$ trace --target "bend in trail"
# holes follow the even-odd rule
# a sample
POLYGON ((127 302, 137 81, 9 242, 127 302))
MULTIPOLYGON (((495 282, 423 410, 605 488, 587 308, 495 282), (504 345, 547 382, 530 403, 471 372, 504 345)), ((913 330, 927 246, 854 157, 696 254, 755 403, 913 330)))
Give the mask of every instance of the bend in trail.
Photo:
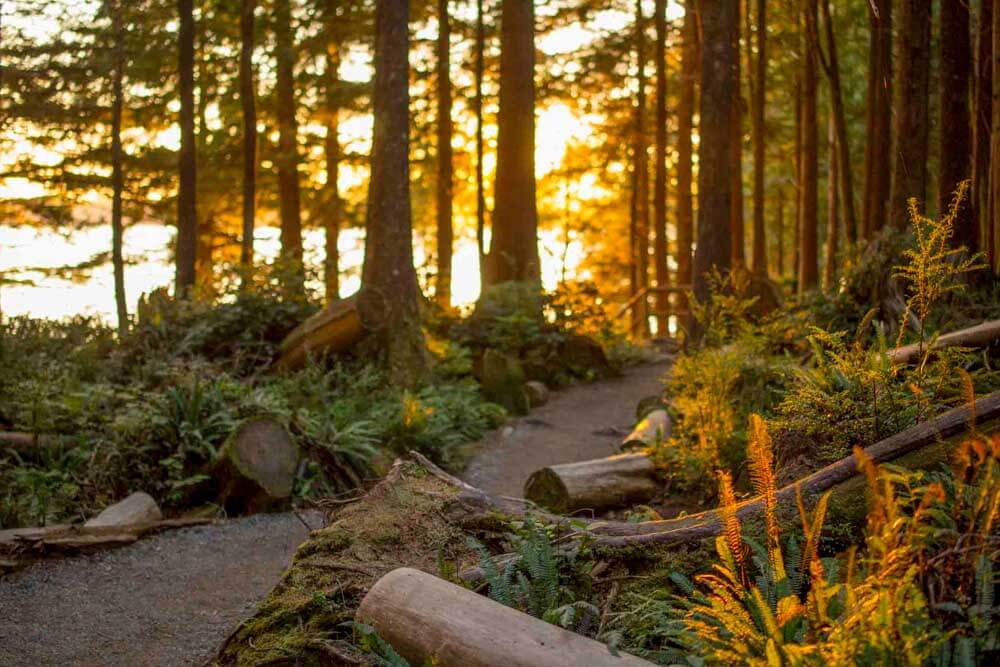
MULTIPOLYGON (((117 550, 38 563, 0 580, 0 666, 84 665, 105 666, 167 666, 204 664, 238 622, 249 617, 278 581, 308 531, 298 517, 291 513, 253 516, 157 534, 117 550)), ((553 394, 551 401, 525 417, 514 419, 476 444, 463 478, 494 495, 521 496, 523 483, 534 470, 549 465, 616 454, 619 441, 632 425, 636 403, 643 397, 661 392, 660 378, 667 368, 663 363, 634 367, 617 379, 572 387, 553 394)), ((314 528, 322 525, 319 513, 306 513, 303 518, 314 528)))

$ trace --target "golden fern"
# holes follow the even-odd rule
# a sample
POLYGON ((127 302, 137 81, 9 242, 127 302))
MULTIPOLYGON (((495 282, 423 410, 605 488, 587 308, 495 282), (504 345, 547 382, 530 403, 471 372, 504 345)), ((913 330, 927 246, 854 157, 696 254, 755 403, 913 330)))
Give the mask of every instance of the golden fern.
POLYGON ((776 481, 774 475, 772 441, 765 421, 758 414, 751 414, 749 421, 748 461, 752 483, 755 491, 763 499, 769 557, 777 580, 783 579, 786 575, 781 555, 780 542, 780 533, 776 513, 776 481))
POLYGON ((740 524, 736 515, 737 504, 733 490, 731 475, 726 471, 718 471, 719 483, 720 502, 718 510, 726 544, 739 570, 741 581, 745 581, 745 553, 740 524))

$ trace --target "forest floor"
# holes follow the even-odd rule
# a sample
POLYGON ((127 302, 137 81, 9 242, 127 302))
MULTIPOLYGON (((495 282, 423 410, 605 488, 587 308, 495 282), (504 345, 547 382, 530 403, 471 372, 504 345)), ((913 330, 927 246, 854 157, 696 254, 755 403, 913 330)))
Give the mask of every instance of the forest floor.
MULTIPOLYGON (((294 513, 255 516, 162 533, 117 550, 37 563, 0 581, 0 666, 76 665, 112 666, 195 665, 207 661, 236 624, 248 616, 272 589, 309 531, 294 513)), ((629 368, 622 377, 573 387, 553 394, 550 402, 525 417, 516 418, 469 447, 470 461, 462 478, 495 495, 521 496, 524 482, 532 472, 544 466, 611 455, 634 422, 637 401, 662 391, 660 380, 668 365, 664 362, 629 368)), ((322 519, 318 512, 306 512, 301 517, 313 528, 321 527, 322 519)))

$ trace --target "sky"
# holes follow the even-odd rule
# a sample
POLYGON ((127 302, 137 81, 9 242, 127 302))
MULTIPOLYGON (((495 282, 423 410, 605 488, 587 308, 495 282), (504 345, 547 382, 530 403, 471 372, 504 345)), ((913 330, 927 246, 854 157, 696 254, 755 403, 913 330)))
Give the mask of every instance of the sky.
MULTIPOLYGON (((36 284, 0 286, 0 312, 11 315, 63 318, 79 313, 99 316, 110 322, 115 321, 111 265, 95 268, 86 278, 74 282, 27 272, 15 276, 36 284)), ((24 267, 56 267, 80 263, 110 247, 110 226, 103 225, 81 229, 69 235, 52 230, 6 225, 0 220, 0 274, 24 267)), ((124 272, 129 312, 134 312, 139 296, 158 287, 172 285, 173 271, 170 252, 175 229, 152 223, 129 225, 124 238, 126 260, 133 259, 124 272)), ((559 167, 570 142, 584 139, 591 129, 587 118, 577 117, 566 105, 556 104, 536 111, 536 174, 539 178, 559 167)), ((554 31, 538 39, 539 50, 551 55, 573 51, 595 37, 595 30, 620 30, 631 24, 631 15, 609 10, 596 13, 590 25, 572 25, 554 31)), ((562 260, 566 256, 565 274, 573 276, 584 252, 578 241, 571 241, 566 254, 560 232, 543 232, 539 235, 544 287, 554 289, 564 271, 562 260)), ((456 238, 453 272, 453 304, 459 307, 473 303, 479 295, 478 255, 473 238, 456 238)), ((363 232, 349 229, 341 235, 342 297, 358 289, 360 266, 363 255, 363 232)), ((366 151, 371 129, 370 115, 353 117, 341 127, 341 142, 366 151)), ((258 228, 255 237, 256 262, 273 260, 279 249, 277 228, 258 228)), ((19 179, 0 180, 0 198, 39 196, 45 192, 38 184, 19 179)), ((305 231, 306 261, 313 266, 321 266, 323 239, 320 230, 305 231)), ((369 57, 362 55, 343 64, 341 75, 344 79, 365 80, 370 74, 369 57)), ((176 149, 179 135, 175 126, 155 137, 156 143, 176 149)), ((364 176, 344 169, 337 179, 348 188, 364 176)), ((42 18, 31 25, 42 35, 54 29, 54 21, 42 18)), ((682 16, 683 10, 677 2, 669 2, 668 16, 682 16)), ((424 260, 422 243, 415 244, 415 260, 418 267, 424 260)), ((94 206, 100 216, 108 212, 108 203, 95 199, 94 206)), ((87 3, 79 0, 64 0, 75 12, 87 3)), ((432 37, 436 29, 432 24, 421 30, 418 36, 432 37)), ((16 147, 20 152, 34 149, 23 141, 16 147)), ((488 155, 487 172, 492 171, 492 155, 488 155)), ((44 156, 57 162, 57 153, 44 156)), ((647 17, 652 10, 652 0, 648 1, 647 17)))

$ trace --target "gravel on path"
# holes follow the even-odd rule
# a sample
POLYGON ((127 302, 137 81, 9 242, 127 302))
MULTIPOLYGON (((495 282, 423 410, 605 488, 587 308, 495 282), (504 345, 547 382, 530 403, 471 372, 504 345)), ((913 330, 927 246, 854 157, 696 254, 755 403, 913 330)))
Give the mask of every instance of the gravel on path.
MULTIPOLYGON (((296 515, 288 513, 253 516, 156 534, 124 548, 63 559, 42 561, 0 580, 0 665, 7 666, 161 666, 199 665, 208 660, 235 625, 249 616, 275 585, 308 531, 296 515)), ((316 511, 301 514, 313 529, 321 527, 322 517, 316 511)))

